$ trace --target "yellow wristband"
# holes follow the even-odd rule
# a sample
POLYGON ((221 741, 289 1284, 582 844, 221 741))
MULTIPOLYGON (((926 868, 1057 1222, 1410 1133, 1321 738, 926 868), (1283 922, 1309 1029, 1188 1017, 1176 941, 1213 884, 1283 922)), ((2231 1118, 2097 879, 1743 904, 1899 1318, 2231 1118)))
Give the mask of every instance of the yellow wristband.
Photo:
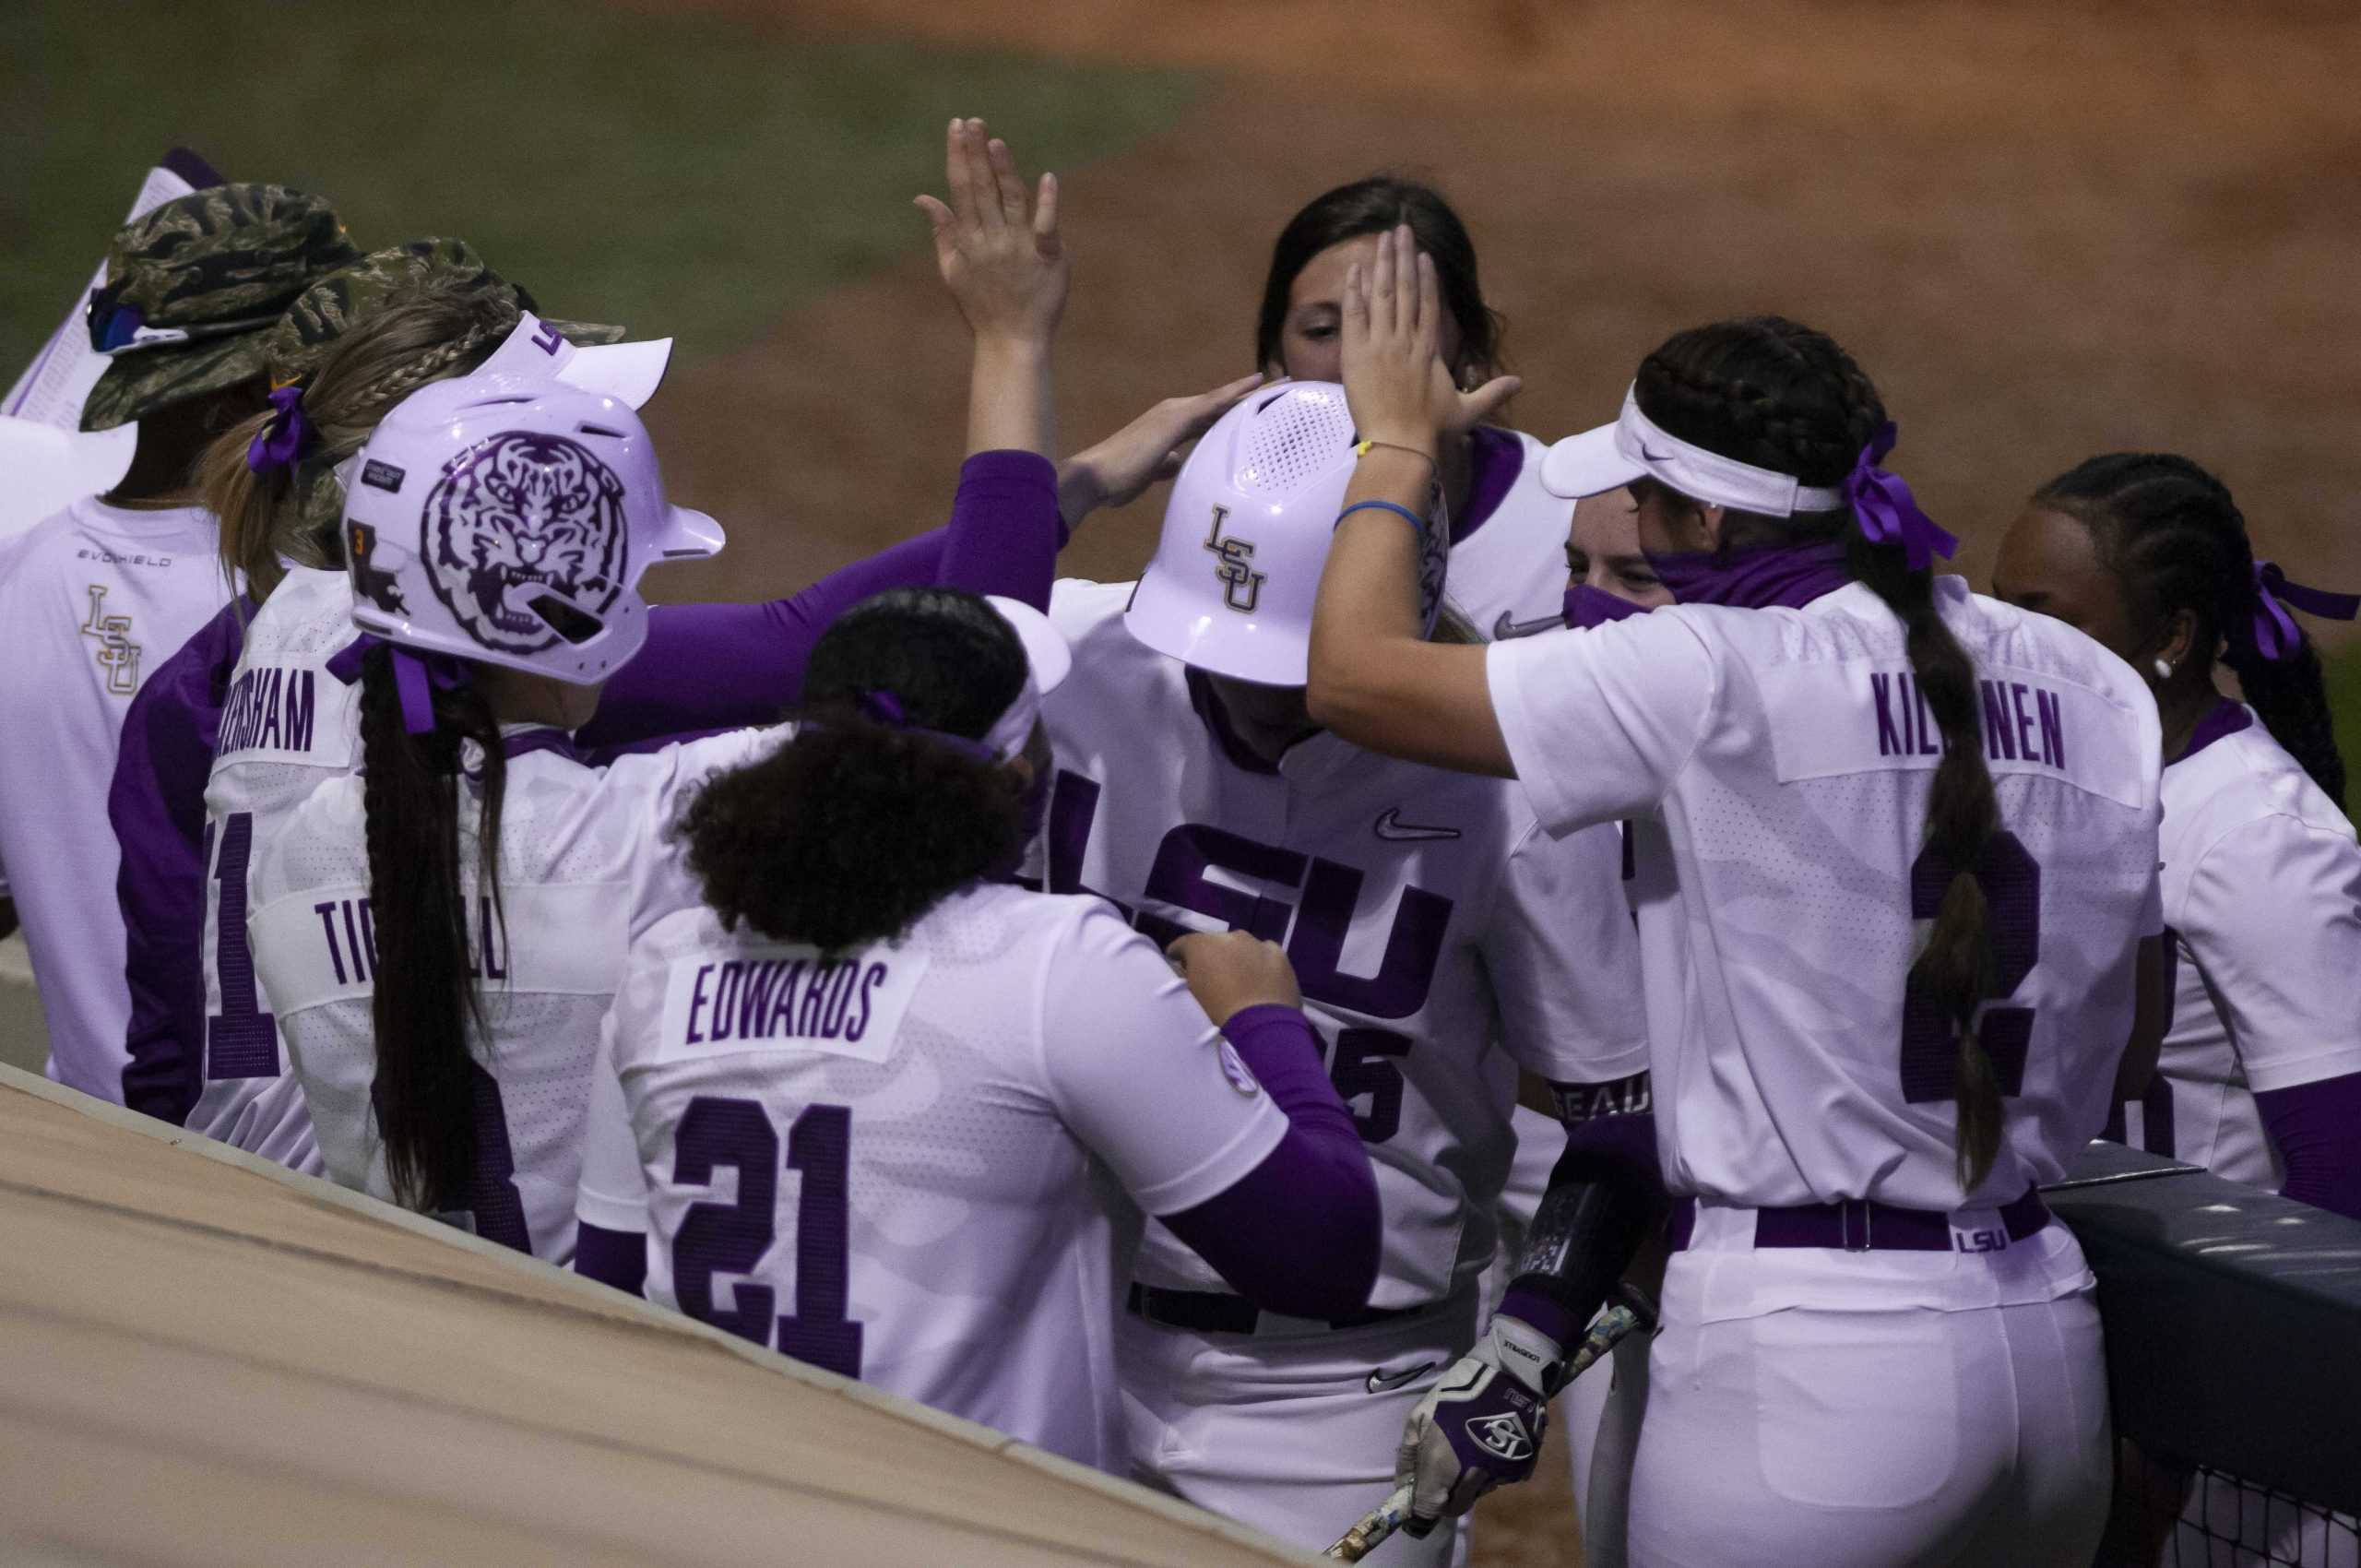
POLYGON ((1432 466, 1436 466, 1436 457, 1431 454, 1413 446, 1389 442, 1365 439, 1356 444, 1353 449, 1357 457, 1366 457, 1372 448, 1383 447, 1403 452, 1421 457, 1432 466))

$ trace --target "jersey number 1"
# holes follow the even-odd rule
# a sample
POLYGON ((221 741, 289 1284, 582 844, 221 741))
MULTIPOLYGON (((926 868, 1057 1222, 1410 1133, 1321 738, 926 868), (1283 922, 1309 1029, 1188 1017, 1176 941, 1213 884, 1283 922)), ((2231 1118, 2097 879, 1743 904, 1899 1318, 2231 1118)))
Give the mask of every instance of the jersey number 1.
MULTIPOLYGON (((217 886, 214 959, 221 1012, 207 1017, 204 1075, 208 1080, 275 1077, 281 1072, 275 1018, 261 1008, 246 931, 253 823, 251 813, 233 813, 221 819, 217 856, 209 856, 217 886)), ((209 841, 215 829, 208 824, 207 833, 209 841)))
MULTIPOLYGON (((698 1096, 688 1107, 676 1130, 674 1182, 683 1185, 711 1185, 718 1167, 735 1168, 738 1191, 735 1204, 691 1204, 672 1243, 676 1299, 685 1313, 764 1346, 773 1343, 774 1288, 742 1278, 733 1286, 734 1305, 724 1310, 715 1300, 716 1275, 753 1275, 774 1243, 780 1152, 777 1134, 765 1108, 754 1100, 698 1096)), ((848 1223, 849 1111, 844 1106, 813 1103, 798 1114, 789 1133, 786 1165, 801 1175, 795 1239, 795 1313, 776 1317, 776 1348, 782 1353, 852 1379, 860 1376, 863 1325, 848 1319, 848 1223)))
MULTIPOLYGON (((2039 956, 2040 868, 2018 838, 2005 831, 1994 833, 1973 873, 1986 898, 1992 968, 1987 998, 1975 1029, 2004 1096, 2021 1094, 2035 1009, 2005 1004, 2035 968, 2039 956)), ((1915 984, 1905 990, 1900 1066, 1904 1100, 1914 1104, 1951 1099, 1954 1094, 1958 1045, 1954 1022, 1915 984)), ((1911 868, 1911 912, 1914 920, 1933 920, 1957 868, 1931 846, 1922 851, 1911 868)))

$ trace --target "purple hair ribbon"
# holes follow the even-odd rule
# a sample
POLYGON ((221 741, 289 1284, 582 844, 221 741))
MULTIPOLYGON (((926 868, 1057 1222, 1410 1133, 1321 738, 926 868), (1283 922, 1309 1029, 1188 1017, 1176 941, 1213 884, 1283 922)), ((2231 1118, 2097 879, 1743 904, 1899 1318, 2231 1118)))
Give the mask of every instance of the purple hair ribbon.
POLYGON ((282 468, 293 462, 312 441, 314 434, 302 409, 303 388, 297 385, 289 385, 273 389, 267 397, 275 410, 266 425, 250 443, 245 460, 250 471, 262 472, 282 468))
POLYGON ((365 632, 330 659, 326 666, 330 674, 348 685, 360 680, 363 659, 372 647, 387 646, 406 731, 413 734, 430 733, 437 727, 432 701, 433 692, 456 690, 469 684, 473 668, 463 659, 445 654, 417 652, 365 632))
POLYGON ((2361 595, 2341 594, 2292 583, 2276 564, 2260 560, 2254 564, 2253 576, 2259 606, 2252 626, 2253 644, 2265 659, 2275 661, 2290 656, 2302 643, 2302 635, 2284 608, 2289 605, 2320 618, 2350 622, 2361 616, 2361 595))
POLYGON ((1880 467, 1897 442, 1897 427, 1890 422, 1880 428, 1858 456, 1856 467, 1844 481, 1844 491, 1858 519, 1863 535, 1872 542, 1902 544, 1911 571, 1928 569, 1935 554, 1950 559, 1958 548, 1958 539, 1940 527, 1919 508, 1906 482, 1880 467))

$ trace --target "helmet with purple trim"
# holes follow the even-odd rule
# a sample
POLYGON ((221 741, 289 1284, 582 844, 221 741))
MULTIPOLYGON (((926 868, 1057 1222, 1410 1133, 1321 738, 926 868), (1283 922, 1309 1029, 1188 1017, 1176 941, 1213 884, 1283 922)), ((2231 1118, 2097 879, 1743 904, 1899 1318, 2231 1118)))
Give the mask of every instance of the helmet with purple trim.
MULTIPOLYGON (((1313 605, 1334 530, 1358 459, 1354 427, 1342 386, 1299 381, 1256 393, 1227 412, 1194 447, 1173 485, 1157 552, 1137 585, 1124 621, 1132 636, 1147 647, 1212 673, 1265 685, 1305 686, 1313 605)), ((1419 606, 1422 630, 1430 634, 1442 603, 1450 533, 1439 502, 1420 537, 1419 606)))
POLYGON ((343 526, 357 625, 400 646, 533 672, 584 685, 602 681, 638 651, 647 635, 647 607, 635 587, 649 564, 711 556, 722 547, 723 532, 709 516, 669 505, 652 442, 635 412, 620 399, 547 380, 479 374, 430 385, 398 404, 373 434, 353 465, 343 526))

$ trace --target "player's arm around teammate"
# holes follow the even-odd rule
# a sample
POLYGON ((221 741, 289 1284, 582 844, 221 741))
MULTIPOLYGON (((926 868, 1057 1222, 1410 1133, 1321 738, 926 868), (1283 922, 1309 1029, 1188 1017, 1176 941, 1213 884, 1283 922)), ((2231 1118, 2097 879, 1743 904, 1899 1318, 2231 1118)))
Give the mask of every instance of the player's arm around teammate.
POLYGON ((1997 597, 2066 620, 2119 656, 2154 692, 2162 719, 2164 912, 2178 972, 2160 1072, 2108 1134, 2354 1218, 2361 1218, 2361 849, 2343 808, 2345 770, 2336 747, 2319 656, 2290 611, 2352 618, 2355 600, 2289 584, 2273 564, 2255 559, 2243 516, 2225 484, 2192 461, 2171 454, 2119 454, 2093 457, 2039 488, 2007 532, 1994 575, 1997 597), (2216 663, 2227 663, 2246 701, 2221 694, 2216 663))
MULTIPOLYGON (((1551 827, 1634 816, 1643 873, 1670 877, 1666 900, 1641 906, 1658 1147, 1655 1163, 1681 1195, 1632 1492, 1629 1558, 1640 1565, 1793 1560, 1864 1564, 2086 1562, 2104 1516, 2111 1459, 2092 1277, 2035 1191, 2098 1125, 2125 1045, 2152 1040, 2160 1019, 2140 980, 2161 923, 2154 871, 2159 738, 2153 704, 2122 662, 2082 636, 1931 577, 1930 558, 1952 545, 1880 464, 1892 438, 1873 385, 1832 340, 1776 317, 1718 324, 1676 336, 1643 361, 1610 450, 1640 502, 1640 534, 1681 604, 1602 629, 1467 651, 1422 646, 1408 634, 1409 569, 1433 432, 1486 401, 1464 398, 1434 365, 1431 277, 1399 234, 1347 303, 1347 384, 1370 442, 1323 586, 1311 671, 1315 708, 1369 743, 1518 778, 1551 827)), ((1454 1509, 1530 1453, 1533 1406, 1596 1299, 1596 1259, 1573 1244, 1529 1260, 1493 1336, 1419 1412, 1403 1455, 1418 1518, 1454 1509)), ((1604 1206, 1636 1182, 1590 1181, 1604 1206)))
POLYGON ((1247 934, 1188 936, 1173 949, 1187 982, 1099 899, 1034 894, 1003 881, 1038 826, 1050 759, 1038 706, 1069 658, 1052 627, 1021 605, 906 589, 849 611, 814 649, 803 719, 793 740, 704 787, 679 829, 705 904, 665 920, 637 943, 607 1028, 580 1202, 580 1269, 665 1303, 848 1376, 858 1376, 1096 1465, 1120 1465, 1112 1344, 1116 1305, 1138 1232, 1132 1203, 1186 1234, 1240 1292, 1290 1314, 1351 1312, 1366 1298, 1379 1253, 1376 1190, 1351 1119, 1327 1082, 1284 954, 1247 934), (720 1165, 737 1167, 737 1205, 725 1212, 713 1188, 720 1165), (802 1181, 791 1205, 773 1179, 782 1152, 802 1181), (1094 1163, 1111 1172, 1131 1203, 1089 1178, 1094 1163))

